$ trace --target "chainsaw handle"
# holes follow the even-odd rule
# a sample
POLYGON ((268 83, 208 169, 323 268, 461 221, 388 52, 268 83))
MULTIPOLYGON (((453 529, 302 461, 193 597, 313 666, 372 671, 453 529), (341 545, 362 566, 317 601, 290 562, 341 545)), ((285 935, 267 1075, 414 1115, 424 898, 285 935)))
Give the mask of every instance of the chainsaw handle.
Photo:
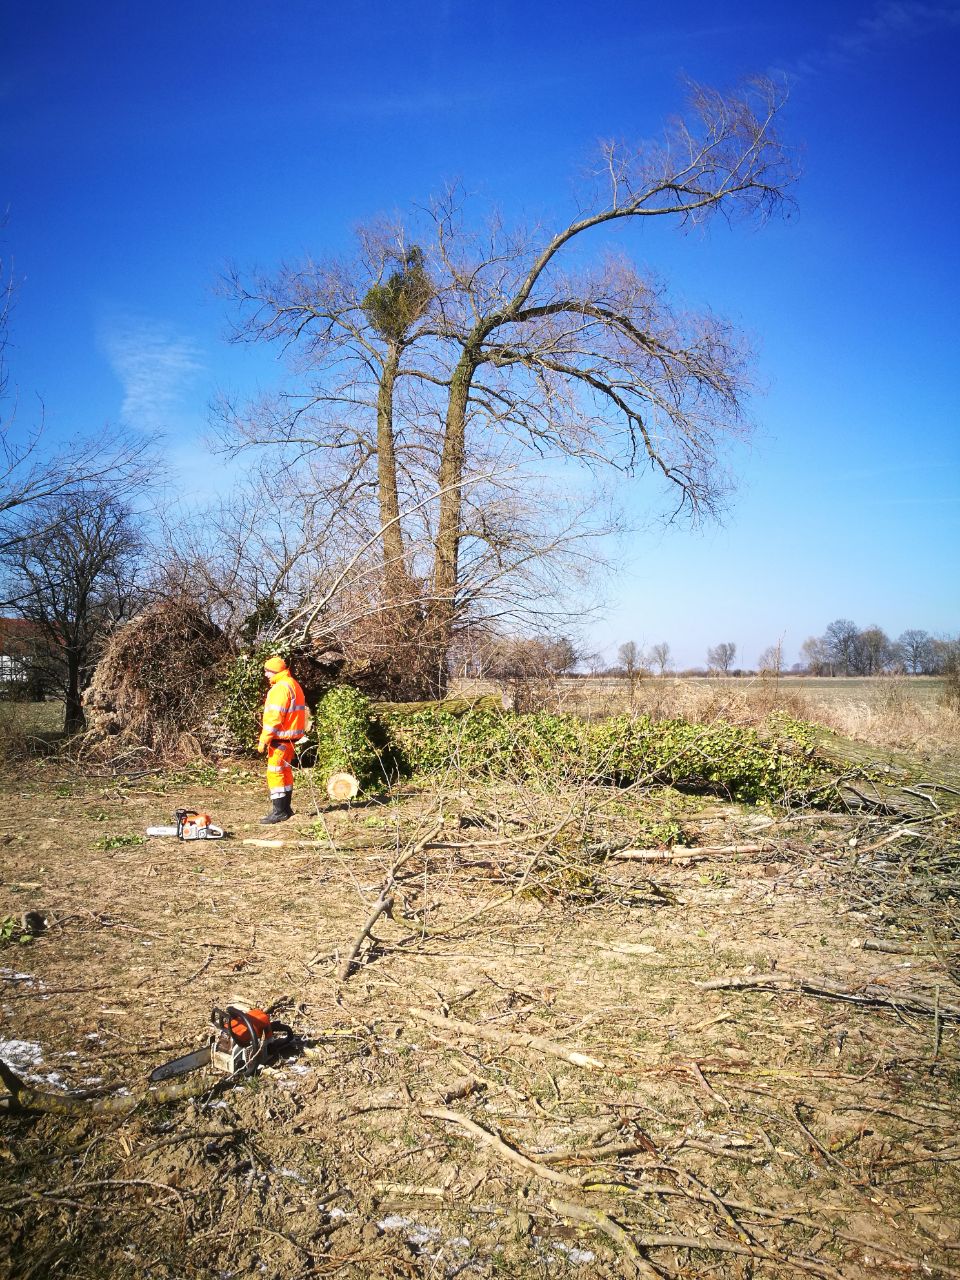
POLYGON ((271 1047, 276 1052, 283 1053, 292 1047, 297 1038, 291 1027, 278 1021, 272 1021, 270 1025, 271 1047))

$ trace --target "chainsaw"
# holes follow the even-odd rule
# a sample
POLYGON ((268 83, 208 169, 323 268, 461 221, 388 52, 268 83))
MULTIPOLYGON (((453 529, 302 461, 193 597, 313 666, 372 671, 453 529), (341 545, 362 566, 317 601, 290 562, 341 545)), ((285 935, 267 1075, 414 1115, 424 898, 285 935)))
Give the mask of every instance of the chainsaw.
POLYGON ((253 1075, 261 1066, 293 1047, 297 1039, 290 1027, 280 1022, 272 1021, 267 1013, 260 1009, 228 1005, 224 1010, 214 1007, 211 1017, 211 1032, 209 1042, 199 1049, 156 1068, 149 1076, 151 1084, 186 1074, 210 1065, 227 1076, 253 1075))
POLYGON ((224 830, 212 823, 210 815, 181 808, 175 811, 175 826, 162 826, 148 827, 145 834, 149 837, 175 837, 180 840, 213 839, 223 839, 224 830))

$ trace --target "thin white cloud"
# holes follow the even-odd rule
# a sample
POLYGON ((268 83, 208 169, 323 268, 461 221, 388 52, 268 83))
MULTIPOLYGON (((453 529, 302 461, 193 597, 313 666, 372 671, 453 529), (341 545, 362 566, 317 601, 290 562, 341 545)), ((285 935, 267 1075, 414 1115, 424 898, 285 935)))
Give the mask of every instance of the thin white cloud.
POLYGON ((837 70, 848 66, 875 51, 894 43, 916 39, 960 28, 960 3, 928 3, 923 0, 883 0, 868 14, 861 17, 850 30, 833 35, 822 48, 810 51, 786 70, 796 77, 814 75, 825 70, 837 70))
POLYGON ((173 333, 168 327, 148 320, 127 318, 108 325, 102 334, 102 345, 112 368, 123 388, 121 416, 125 422, 139 429, 154 430, 169 426, 171 417, 181 417, 187 392, 204 367, 199 347, 190 339, 173 333))

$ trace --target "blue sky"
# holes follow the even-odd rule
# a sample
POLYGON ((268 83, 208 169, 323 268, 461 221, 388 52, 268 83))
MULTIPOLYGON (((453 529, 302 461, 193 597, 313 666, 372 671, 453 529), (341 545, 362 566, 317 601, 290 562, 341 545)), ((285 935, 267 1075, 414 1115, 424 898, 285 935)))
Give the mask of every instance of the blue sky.
POLYGON ((762 394, 751 406, 756 435, 732 460, 740 487, 724 526, 698 533, 656 525, 653 488, 641 476, 621 494, 638 531, 613 551, 620 570, 606 585, 607 614, 586 628, 585 642, 613 656, 618 643, 668 641, 681 664, 703 662, 707 645, 733 639, 747 664, 781 635, 791 661, 804 638, 841 615, 897 633, 910 626, 960 632, 960 436, 957 411, 958 169, 960 3, 865 2, 719 6, 703 2, 574 4, 559 0, 307 3, 169 2, 156 8, 101 0, 95 4, 0 2, 0 206, 9 208, 3 247, 20 283, 9 355, 24 428, 40 395, 52 438, 66 438, 111 423, 166 430, 169 464, 216 483, 222 464, 204 450, 207 406, 219 387, 248 392, 277 378, 273 353, 227 346, 225 311, 212 286, 228 260, 245 268, 347 247, 355 223, 406 209, 456 177, 511 218, 566 219, 574 179, 598 137, 649 137, 681 102, 681 74, 724 88, 749 72, 784 73, 793 85, 783 130, 804 156, 793 217, 761 228, 714 226, 705 234, 621 232, 617 244, 662 275, 678 300, 732 317, 755 344, 762 394))

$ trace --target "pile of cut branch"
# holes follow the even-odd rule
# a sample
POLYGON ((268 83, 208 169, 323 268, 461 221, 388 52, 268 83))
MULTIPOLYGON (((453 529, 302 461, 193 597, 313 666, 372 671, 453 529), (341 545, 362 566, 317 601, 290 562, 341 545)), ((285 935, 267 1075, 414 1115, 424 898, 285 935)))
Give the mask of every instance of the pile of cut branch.
POLYGON ((172 760, 199 756, 213 744, 219 732, 210 712, 214 709, 216 684, 225 662, 232 656, 232 645, 224 633, 188 598, 159 600, 114 633, 104 652, 84 701, 89 725, 84 750, 100 758, 115 759, 135 752, 172 760))

